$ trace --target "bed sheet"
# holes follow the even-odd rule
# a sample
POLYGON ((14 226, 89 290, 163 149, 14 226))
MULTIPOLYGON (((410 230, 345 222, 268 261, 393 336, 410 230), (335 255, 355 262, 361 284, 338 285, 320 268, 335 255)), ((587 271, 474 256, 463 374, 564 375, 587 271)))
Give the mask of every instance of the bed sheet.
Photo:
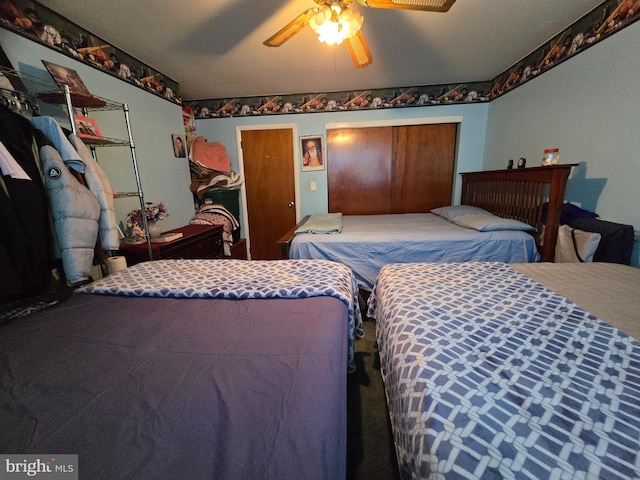
POLYGON ((106 295, 75 295, 63 303, 0 327, 0 451, 4 453, 79 454, 80 479, 173 478, 232 480, 254 478, 280 480, 285 478, 332 479, 346 477, 346 368, 348 306, 335 297, 242 300, 130 297, 106 295))
POLYGON ((640 340, 640 296, 637 292, 640 288, 640 268, 632 267, 625 265, 599 262, 591 263, 557 263, 544 262, 532 264, 511 264, 513 268, 567 298, 601 319, 639 340, 640 340))
POLYGON ((384 266, 371 296, 369 316, 375 316, 381 365, 401 475, 405 479, 441 479, 496 478, 514 479, 589 478, 624 479, 640 478, 640 344, 636 340, 507 265, 500 263, 413 264, 384 266))
POLYGON ((289 257, 299 259, 322 259, 343 263, 352 269, 361 288, 371 290, 382 266, 389 263, 488 261, 515 263, 537 262, 540 258, 532 235, 519 231, 482 232, 457 226, 432 213, 369 215, 342 216, 343 226, 340 234, 296 234, 290 245, 289 257))

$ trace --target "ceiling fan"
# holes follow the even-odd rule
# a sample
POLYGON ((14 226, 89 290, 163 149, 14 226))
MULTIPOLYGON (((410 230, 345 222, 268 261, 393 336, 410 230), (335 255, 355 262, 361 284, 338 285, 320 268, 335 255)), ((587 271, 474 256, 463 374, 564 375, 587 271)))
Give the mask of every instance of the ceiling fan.
MULTIPOLYGON (((331 44, 344 43, 356 67, 361 68, 368 66, 374 61, 360 28, 363 21, 362 16, 357 12, 350 10, 349 5, 355 0, 314 0, 320 7, 307 9, 288 24, 264 42, 264 45, 271 47, 279 47, 308 25, 319 35, 319 41, 331 44)), ((362 6, 373 8, 398 9, 405 9, 434 12, 447 12, 455 0, 357 0, 362 6)))

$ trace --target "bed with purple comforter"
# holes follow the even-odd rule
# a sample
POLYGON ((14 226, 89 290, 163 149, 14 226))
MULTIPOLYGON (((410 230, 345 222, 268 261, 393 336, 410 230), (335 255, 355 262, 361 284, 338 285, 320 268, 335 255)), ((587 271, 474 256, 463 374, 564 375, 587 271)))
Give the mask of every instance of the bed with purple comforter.
POLYGON ((78 454, 79 478, 104 479, 288 479, 344 479, 346 468, 346 378, 350 345, 359 327, 359 314, 353 275, 342 265, 319 261, 248 262, 229 260, 181 261, 141 263, 88 286, 61 304, 0 327, 0 453, 78 454), (179 271, 206 272, 192 288, 183 288, 176 276, 179 271), (175 274, 167 285, 167 268, 175 274))

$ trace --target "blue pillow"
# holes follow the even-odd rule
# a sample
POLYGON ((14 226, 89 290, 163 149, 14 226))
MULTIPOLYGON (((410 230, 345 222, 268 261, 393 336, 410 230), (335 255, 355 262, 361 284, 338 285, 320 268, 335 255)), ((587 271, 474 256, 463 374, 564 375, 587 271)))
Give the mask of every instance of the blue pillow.
POLYGON ((499 217, 500 216, 480 214, 481 215, 462 215, 457 217, 452 221, 457 225, 467 228, 474 229, 481 232, 513 230, 526 231, 536 231, 536 228, 528 224, 516 220, 499 217))

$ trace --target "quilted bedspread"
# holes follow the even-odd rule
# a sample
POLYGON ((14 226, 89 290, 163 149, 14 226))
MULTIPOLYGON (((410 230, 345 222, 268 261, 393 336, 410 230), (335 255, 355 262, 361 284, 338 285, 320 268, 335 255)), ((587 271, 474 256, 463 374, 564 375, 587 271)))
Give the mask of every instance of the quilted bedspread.
POLYGON ((189 298, 259 299, 264 298, 299 298, 323 296, 337 297, 349 307, 349 350, 348 355, 349 371, 355 370, 354 351, 355 339, 363 336, 363 328, 357 295, 358 291, 355 278, 352 272, 342 264, 320 260, 247 261, 243 260, 160 260, 138 264, 77 289, 76 293, 110 294, 114 295, 189 298))
POLYGON ((640 343, 507 265, 500 263, 456 263, 452 264, 394 264, 383 267, 370 299, 368 315, 376 317, 381 365, 402 478, 441 479, 640 479, 640 343))

